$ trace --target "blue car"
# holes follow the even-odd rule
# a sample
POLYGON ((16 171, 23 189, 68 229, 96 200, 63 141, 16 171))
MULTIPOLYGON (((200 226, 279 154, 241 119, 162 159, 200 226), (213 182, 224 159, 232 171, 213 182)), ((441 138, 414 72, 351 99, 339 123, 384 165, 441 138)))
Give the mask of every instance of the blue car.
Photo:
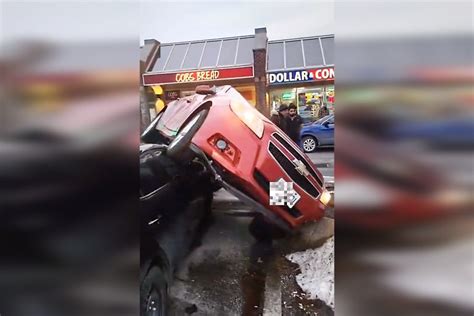
POLYGON ((301 132, 301 145, 305 152, 314 152, 317 148, 324 147, 334 147, 334 116, 335 115, 331 114, 320 119, 314 122, 303 125, 301 132))
POLYGON ((474 149, 474 116, 467 114, 466 115, 445 118, 420 121, 399 122, 389 129, 386 133, 390 140, 399 141, 409 141, 416 142, 420 145, 423 144, 430 147, 441 148, 459 149, 464 148, 474 149))

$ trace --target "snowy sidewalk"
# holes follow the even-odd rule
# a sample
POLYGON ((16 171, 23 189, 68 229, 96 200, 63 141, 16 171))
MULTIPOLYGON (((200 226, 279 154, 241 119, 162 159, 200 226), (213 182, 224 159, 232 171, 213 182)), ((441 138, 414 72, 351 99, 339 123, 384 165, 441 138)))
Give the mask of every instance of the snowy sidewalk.
POLYGON ((286 256, 288 260, 299 265, 301 273, 296 276, 296 281, 303 291, 308 294, 310 299, 319 299, 323 301, 329 306, 334 309, 334 237, 330 237, 321 247, 291 254, 286 256))

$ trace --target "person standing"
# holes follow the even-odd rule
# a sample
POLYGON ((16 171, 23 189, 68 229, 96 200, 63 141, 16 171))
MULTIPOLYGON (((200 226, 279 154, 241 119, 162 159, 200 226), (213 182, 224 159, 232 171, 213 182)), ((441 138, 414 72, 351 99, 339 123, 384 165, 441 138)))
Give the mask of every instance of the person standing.
POLYGON ((320 109, 318 114, 318 118, 321 118, 326 116, 329 115, 329 111, 326 105, 324 103, 323 105, 320 109))
POLYGON ((287 134, 287 121, 286 121, 289 112, 288 107, 286 104, 280 104, 279 108, 277 113, 272 113, 271 120, 272 122, 278 126, 281 130, 287 134))
POLYGON ((299 145, 300 145, 300 134, 303 122, 301 117, 297 114, 297 108, 295 104, 291 103, 288 108, 288 118, 286 119, 287 125, 287 134, 293 141, 299 145))
POLYGON ((270 119, 272 122, 278 126, 279 122, 279 115, 278 111, 277 111, 273 109, 272 111, 271 109, 271 114, 270 119))

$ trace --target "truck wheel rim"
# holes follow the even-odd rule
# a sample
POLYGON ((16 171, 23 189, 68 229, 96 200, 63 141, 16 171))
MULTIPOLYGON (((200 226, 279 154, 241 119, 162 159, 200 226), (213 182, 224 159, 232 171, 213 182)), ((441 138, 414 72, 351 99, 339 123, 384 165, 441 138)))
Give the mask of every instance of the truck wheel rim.
POLYGON ((157 289, 153 287, 148 296, 146 310, 146 315, 151 316, 158 316, 162 315, 162 299, 160 293, 157 289))

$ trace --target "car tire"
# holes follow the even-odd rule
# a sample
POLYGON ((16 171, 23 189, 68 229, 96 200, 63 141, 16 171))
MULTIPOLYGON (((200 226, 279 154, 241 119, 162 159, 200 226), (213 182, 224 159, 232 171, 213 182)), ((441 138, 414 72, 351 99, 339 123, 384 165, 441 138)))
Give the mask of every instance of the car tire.
POLYGON ((160 267, 154 265, 149 269, 142 282, 140 289, 140 295, 141 307, 140 316, 163 316, 167 315, 168 297, 168 285, 164 273, 160 267))
POLYGON ((309 153, 314 152, 315 152, 317 148, 319 143, 317 139, 315 137, 311 136, 304 136, 302 139, 301 144, 304 151, 309 153))
POLYGON ((168 147, 167 151, 167 155, 175 159, 181 160, 185 159, 190 156, 186 154, 188 150, 192 139, 204 122, 208 114, 209 110, 207 109, 203 109, 198 111, 187 120, 177 134, 175 138, 171 142, 168 147))
POLYGON ((281 229, 272 224, 267 222, 261 214, 257 214, 249 225, 248 229, 251 235, 258 241, 269 241, 274 239, 278 239, 282 238, 286 236, 285 232, 281 229))

